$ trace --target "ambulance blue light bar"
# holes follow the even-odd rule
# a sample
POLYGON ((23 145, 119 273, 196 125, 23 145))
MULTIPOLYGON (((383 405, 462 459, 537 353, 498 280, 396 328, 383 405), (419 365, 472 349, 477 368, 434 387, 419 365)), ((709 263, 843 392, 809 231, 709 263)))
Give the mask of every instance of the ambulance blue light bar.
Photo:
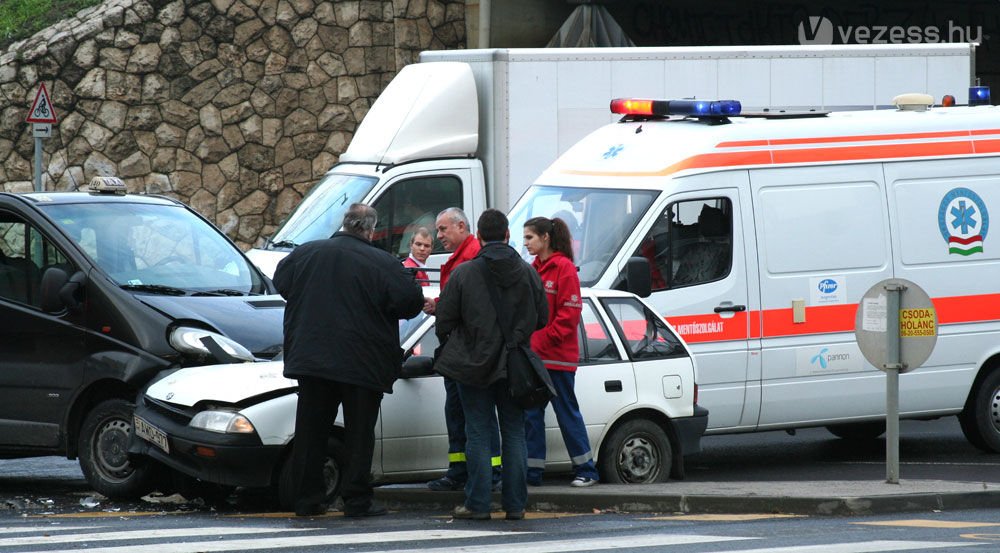
POLYGON ((974 86, 969 88, 969 100, 968 105, 972 106, 985 105, 990 105, 990 88, 987 86, 974 86))
POLYGON ((611 101, 610 106, 612 113, 627 115, 650 116, 667 116, 672 115, 698 117, 717 117, 738 116, 741 111, 740 101, 732 100, 660 100, 619 98, 611 101))

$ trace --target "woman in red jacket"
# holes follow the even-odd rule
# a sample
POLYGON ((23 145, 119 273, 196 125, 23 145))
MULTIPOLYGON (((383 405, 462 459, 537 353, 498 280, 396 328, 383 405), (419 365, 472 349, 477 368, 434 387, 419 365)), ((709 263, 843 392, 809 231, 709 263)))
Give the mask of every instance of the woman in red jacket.
MULTIPOLYGON (((572 238, 564 219, 537 217, 527 221, 524 226, 524 244, 530 254, 536 256, 533 265, 541 278, 548 302, 549 312, 548 324, 531 336, 531 348, 543 359, 551 377, 557 393, 552 403, 564 442, 573 465, 575 478, 570 485, 577 487, 591 486, 599 480, 585 425, 574 391, 575 373, 579 358, 577 335, 582 309, 579 278, 573 261, 572 238)), ((528 484, 541 485, 545 462, 545 406, 526 411, 526 435, 528 458, 528 484)))

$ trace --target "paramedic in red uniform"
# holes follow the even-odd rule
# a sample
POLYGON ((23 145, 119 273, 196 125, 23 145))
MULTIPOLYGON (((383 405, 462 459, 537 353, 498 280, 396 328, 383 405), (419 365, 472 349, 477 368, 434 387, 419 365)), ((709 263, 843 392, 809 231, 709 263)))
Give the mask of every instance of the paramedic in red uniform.
MULTIPOLYGON (((449 467, 446 475, 427 484, 428 488, 435 491, 448 491, 464 489, 468 477, 465 448, 466 441, 465 418, 459 395, 457 383, 448 377, 443 377, 446 393, 445 414, 449 445, 449 467)), ((451 207, 440 212, 436 220, 437 237, 446 250, 453 252, 440 269, 440 292, 444 290, 451 272, 459 265, 476 257, 481 248, 479 240, 472 232, 466 215, 461 208, 451 207)), ((500 483, 500 445, 499 428, 494 421, 493 437, 491 442, 494 487, 500 483)), ((432 315, 436 308, 438 298, 425 298, 424 312, 432 315)), ((488 302, 490 298, 483 298, 488 302)))
MULTIPOLYGON (((574 391, 575 375, 579 358, 579 348, 577 336, 582 307, 579 278, 573 261, 572 238, 565 222, 559 218, 535 217, 524 224, 524 244, 530 255, 536 255, 533 266, 539 273, 548 302, 549 314, 548 325, 532 334, 531 347, 543 360, 558 394, 551 401, 565 445, 573 466, 575 477, 571 484, 574 488, 594 485, 599 480, 585 425, 574 391)), ((526 410, 526 435, 528 458, 528 484, 536 486, 541 485, 545 462, 545 407, 526 410)))

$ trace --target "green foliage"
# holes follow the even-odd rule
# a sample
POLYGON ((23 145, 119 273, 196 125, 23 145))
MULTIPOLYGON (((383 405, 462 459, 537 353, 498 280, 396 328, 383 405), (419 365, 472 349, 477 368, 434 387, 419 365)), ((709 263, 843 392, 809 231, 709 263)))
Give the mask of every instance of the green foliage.
POLYGON ((0 48, 5 48, 14 42, 28 37, 42 29, 60 20, 71 16, 80 10, 99 4, 103 0, 0 0, 0 48))

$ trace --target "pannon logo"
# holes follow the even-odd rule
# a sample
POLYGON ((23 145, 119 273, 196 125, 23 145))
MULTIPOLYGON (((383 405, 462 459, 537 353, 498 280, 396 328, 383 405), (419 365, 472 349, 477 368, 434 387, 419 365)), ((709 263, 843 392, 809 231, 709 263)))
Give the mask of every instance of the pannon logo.
POLYGON ((940 204, 938 216, 939 229, 948 247, 949 254, 955 254, 966 256, 984 252, 983 245, 987 237, 989 226, 989 216, 986 204, 975 192, 967 188, 958 187, 951 190, 944 196, 940 204))

